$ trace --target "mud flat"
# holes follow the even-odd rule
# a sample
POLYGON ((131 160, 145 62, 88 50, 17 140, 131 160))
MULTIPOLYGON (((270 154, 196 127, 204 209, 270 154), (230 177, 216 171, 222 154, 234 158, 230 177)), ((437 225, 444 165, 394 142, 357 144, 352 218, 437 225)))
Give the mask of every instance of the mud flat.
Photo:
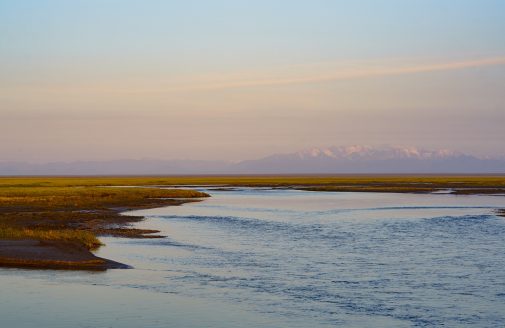
POLYGON ((0 266, 7 267, 33 268, 40 269, 61 269, 84 270, 91 270, 102 271, 108 269, 126 269, 130 266, 95 256, 89 250, 69 245, 26 239, 28 240, 0 240, 0 266))

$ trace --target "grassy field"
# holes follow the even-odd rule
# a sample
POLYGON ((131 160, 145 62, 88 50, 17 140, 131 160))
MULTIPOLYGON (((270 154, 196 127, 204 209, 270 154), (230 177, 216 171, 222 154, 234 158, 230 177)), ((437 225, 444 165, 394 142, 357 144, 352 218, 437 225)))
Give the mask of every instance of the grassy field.
POLYGON ((405 185, 412 186, 416 184, 424 184, 436 187, 484 187, 505 188, 505 175, 497 176, 484 175, 480 176, 448 175, 449 176, 433 175, 418 176, 414 175, 347 175, 325 176, 281 176, 232 176, 185 176, 163 177, 4 177, 0 177, 0 188, 7 187, 63 187, 106 186, 124 186, 183 185, 218 185, 241 186, 313 186, 329 185, 333 186, 396 185, 405 185))

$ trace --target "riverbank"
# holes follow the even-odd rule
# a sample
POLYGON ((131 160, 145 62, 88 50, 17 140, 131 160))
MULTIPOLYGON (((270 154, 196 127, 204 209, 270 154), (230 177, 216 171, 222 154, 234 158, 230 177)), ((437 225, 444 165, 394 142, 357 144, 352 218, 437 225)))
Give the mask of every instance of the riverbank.
POLYGON ((0 180, 0 266, 60 269, 104 270, 110 268, 123 268, 128 266, 97 257, 91 253, 102 245, 98 237, 105 236, 140 238, 163 238, 156 234, 158 230, 147 230, 131 228, 131 223, 139 221, 143 217, 121 216, 121 212, 128 210, 158 207, 182 204, 208 195, 194 190, 147 188, 125 188, 103 187, 96 185, 76 185, 72 183, 52 185, 52 178, 45 184, 23 179, 15 183, 8 183, 4 180, 0 180))

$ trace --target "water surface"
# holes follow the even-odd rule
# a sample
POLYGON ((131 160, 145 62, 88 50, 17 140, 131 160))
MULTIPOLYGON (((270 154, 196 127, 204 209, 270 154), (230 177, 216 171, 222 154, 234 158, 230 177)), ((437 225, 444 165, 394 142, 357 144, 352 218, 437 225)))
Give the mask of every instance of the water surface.
POLYGON ((505 197, 372 193, 329 193, 245 188, 231 191, 210 191, 213 197, 202 202, 128 213, 149 217, 138 226, 161 230, 167 239, 131 239, 103 238, 107 244, 98 255, 133 265, 134 270, 112 270, 105 273, 96 273, 14 270, 1 270, 0 314, 4 320, 20 323, 17 327, 38 327, 41 319, 52 327, 68 327, 70 322, 79 327, 270 327, 436 327, 444 324, 451 327, 494 327, 504 325, 505 316, 505 220, 494 215, 494 209, 505 206, 505 197))

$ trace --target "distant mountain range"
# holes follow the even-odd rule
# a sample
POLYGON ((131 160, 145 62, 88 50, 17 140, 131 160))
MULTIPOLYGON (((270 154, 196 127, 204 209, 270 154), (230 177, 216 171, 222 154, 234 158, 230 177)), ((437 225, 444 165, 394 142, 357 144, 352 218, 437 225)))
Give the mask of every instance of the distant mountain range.
POLYGON ((236 162, 192 160, 127 160, 64 162, 57 162, 42 164, 34 164, 22 162, 12 162, 0 161, 0 175, 169 175, 192 174, 315 174, 392 173, 448 173, 452 174, 463 173, 505 173, 505 158, 483 158, 448 150, 426 150, 413 147, 400 147, 386 146, 382 147, 360 146, 340 146, 342 147, 313 148, 294 153, 282 154, 276 154, 259 159, 236 162))
POLYGON ((257 160, 244 161, 235 165, 240 171, 262 173, 505 173, 505 158, 485 159, 449 150, 426 150, 413 147, 397 147, 389 146, 381 147, 361 146, 349 146, 322 148, 314 148, 290 154, 277 154, 257 160))

